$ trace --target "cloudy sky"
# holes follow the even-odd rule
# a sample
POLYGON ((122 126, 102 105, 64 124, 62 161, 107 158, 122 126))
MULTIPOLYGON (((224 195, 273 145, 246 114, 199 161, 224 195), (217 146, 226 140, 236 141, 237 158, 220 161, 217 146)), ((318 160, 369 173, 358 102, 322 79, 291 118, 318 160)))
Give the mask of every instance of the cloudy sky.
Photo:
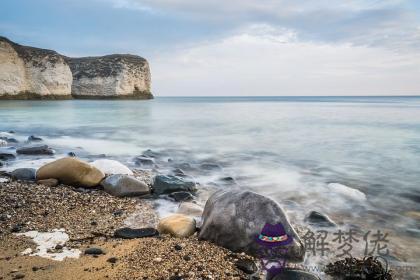
POLYGON ((140 55, 148 59, 151 64, 154 94, 159 96, 212 95, 390 95, 420 95, 420 0, 200 0, 0 0, 0 34, 21 44, 53 49, 70 56, 102 55, 113 53, 130 53, 140 55))

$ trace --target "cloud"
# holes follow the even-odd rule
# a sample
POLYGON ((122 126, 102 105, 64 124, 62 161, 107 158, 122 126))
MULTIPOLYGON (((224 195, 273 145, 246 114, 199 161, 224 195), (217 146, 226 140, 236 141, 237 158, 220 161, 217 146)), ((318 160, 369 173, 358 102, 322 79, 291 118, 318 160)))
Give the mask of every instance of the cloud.
POLYGON ((279 29, 269 25, 252 25, 235 35, 211 42, 205 42, 189 48, 152 57, 151 61, 155 92, 159 95, 304 95, 381 95, 404 94, 419 94, 420 54, 400 54, 385 48, 358 46, 346 43, 335 44, 312 42, 302 42, 293 30, 279 29))
POLYGON ((109 1, 116 7, 130 9, 147 10, 172 15, 176 15, 183 19, 199 22, 213 23, 215 25, 225 25, 227 29, 253 23, 263 22, 274 26, 292 29, 299 33, 300 37, 305 40, 315 40, 327 42, 348 42, 359 45, 380 46, 386 46, 392 48, 407 48, 420 50, 420 25, 416 14, 407 7, 409 0, 349 0, 345 1, 339 0, 320 0, 316 1, 308 0, 205 0, 198 1, 194 0, 104 0, 109 1))

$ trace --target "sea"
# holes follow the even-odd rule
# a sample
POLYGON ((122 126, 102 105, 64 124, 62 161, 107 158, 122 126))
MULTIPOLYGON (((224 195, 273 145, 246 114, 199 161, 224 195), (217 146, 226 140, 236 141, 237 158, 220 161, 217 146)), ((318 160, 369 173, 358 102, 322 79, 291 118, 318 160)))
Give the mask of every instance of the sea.
MULTIPOLYGON (((204 191, 200 201, 204 205, 207 197, 216 189, 247 189, 267 196, 279 202, 288 214, 291 221, 303 233, 328 231, 330 237, 326 239, 330 244, 337 243, 324 257, 316 248, 306 265, 322 265, 343 252, 335 237, 338 230, 345 232, 355 230, 359 236, 349 244, 361 250, 348 253, 362 258, 367 252, 382 258, 396 269, 402 269, 407 277, 414 272, 404 272, 410 268, 417 274, 420 256, 420 97, 373 97, 160 97, 147 101, 117 100, 14 101, 0 101, 0 136, 16 138, 19 142, 10 147, 1 147, 0 152, 11 151, 26 144, 29 134, 43 138, 43 142, 56 150, 55 156, 19 156, 0 169, 9 171, 19 167, 36 167, 72 152, 83 159, 90 160, 103 157, 118 160, 131 167, 135 167, 134 158, 150 150, 160 157, 152 171, 161 174, 169 174, 175 167, 186 167, 184 171, 197 181, 204 191), (310 211, 317 211, 329 216, 338 226, 331 229, 308 224, 306 217, 310 211)), ((161 201, 157 208, 162 216, 174 211, 176 206, 161 201)))

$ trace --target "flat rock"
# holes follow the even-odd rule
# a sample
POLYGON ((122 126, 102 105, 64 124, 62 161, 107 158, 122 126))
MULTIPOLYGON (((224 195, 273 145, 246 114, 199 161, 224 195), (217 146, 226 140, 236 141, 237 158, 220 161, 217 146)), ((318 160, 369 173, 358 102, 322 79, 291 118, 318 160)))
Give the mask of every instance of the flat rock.
POLYGON ((100 160, 96 160, 91 163, 90 164, 95 167, 102 171, 104 173, 108 175, 120 174, 129 175, 133 175, 133 172, 126 166, 119 162, 115 160, 105 159, 98 159, 100 160))
POLYGON ((127 175, 118 174, 116 175, 112 175, 103 180, 101 184, 106 192, 112 195, 120 197, 129 196, 140 196, 145 195, 150 193, 150 189, 147 184, 131 176, 127 175))
POLYGON ((114 233, 114 237, 118 238, 129 239, 158 236, 159 232, 156 229, 152 228, 143 228, 139 229, 125 228, 119 228, 121 229, 117 229, 114 233))
POLYGON ((36 142, 43 141, 43 139, 39 137, 32 135, 28 137, 28 141, 31 142, 36 142))
POLYGON ((105 254, 105 251, 103 249, 95 247, 89 247, 91 248, 87 248, 84 253, 88 255, 98 255, 105 254))
POLYGON ((159 233, 164 234, 169 234, 175 237, 188 237, 194 234, 196 230, 196 221, 191 217, 185 215, 179 214, 174 214, 172 215, 161 219, 158 225, 158 229, 159 233))
POLYGON ((11 176, 14 180, 29 181, 35 181, 36 177, 36 169, 32 168, 18 168, 11 172, 11 176))
POLYGON ((335 227, 336 225, 334 221, 333 221, 326 215, 316 211, 312 211, 305 217, 304 221, 310 224, 311 225, 313 225, 321 227, 335 227))
POLYGON ((195 182, 185 180, 182 178, 176 176, 168 175, 169 176, 163 175, 158 175, 154 177, 153 186, 153 191, 156 195, 167 194, 174 192, 184 191, 191 192, 195 192, 196 190, 196 186, 195 182))
POLYGON ((6 161, 15 159, 17 157, 13 154, 7 153, 0 153, 0 160, 6 161))
POLYGON ((269 245, 262 245, 257 242, 259 236, 265 226, 282 224, 290 242, 289 244, 279 245, 287 249, 286 260, 298 262, 304 260, 305 250, 302 242, 294 229, 291 225, 285 213, 279 204, 273 200, 262 195, 249 191, 236 191, 238 190, 227 191, 221 190, 213 194, 206 203, 202 217, 202 224, 199 235, 199 239, 210 241, 218 245, 236 252, 244 252, 256 256, 261 248, 269 245))
POLYGON ((76 158, 67 157, 52 162, 45 165, 38 169, 36 177, 38 180, 49 179, 56 179, 61 183, 68 185, 75 186, 90 187, 97 186, 102 180, 106 175, 98 169, 90 165, 86 162, 80 160, 76 158))
POLYGON ((39 146, 35 146, 18 148, 16 151, 18 154, 31 155, 52 155, 56 152, 53 149, 46 145, 43 145, 39 146))

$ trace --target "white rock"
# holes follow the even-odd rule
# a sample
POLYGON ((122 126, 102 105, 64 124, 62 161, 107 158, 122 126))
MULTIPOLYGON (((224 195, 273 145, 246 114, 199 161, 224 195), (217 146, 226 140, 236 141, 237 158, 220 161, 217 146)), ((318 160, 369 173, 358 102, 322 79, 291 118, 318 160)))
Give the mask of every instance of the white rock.
POLYGON ((0 139, 0 147, 4 147, 8 145, 7 141, 3 140, 0 139))
POLYGON ((362 192, 358 190, 339 183, 331 183, 327 185, 327 187, 330 192, 344 196, 353 200, 360 201, 365 201, 366 199, 366 195, 362 192))
POLYGON ((104 173, 108 175, 119 174, 129 175, 133 175, 133 172, 126 166, 119 162, 114 160, 104 159, 100 159, 90 163, 90 164, 100 170, 104 173))

